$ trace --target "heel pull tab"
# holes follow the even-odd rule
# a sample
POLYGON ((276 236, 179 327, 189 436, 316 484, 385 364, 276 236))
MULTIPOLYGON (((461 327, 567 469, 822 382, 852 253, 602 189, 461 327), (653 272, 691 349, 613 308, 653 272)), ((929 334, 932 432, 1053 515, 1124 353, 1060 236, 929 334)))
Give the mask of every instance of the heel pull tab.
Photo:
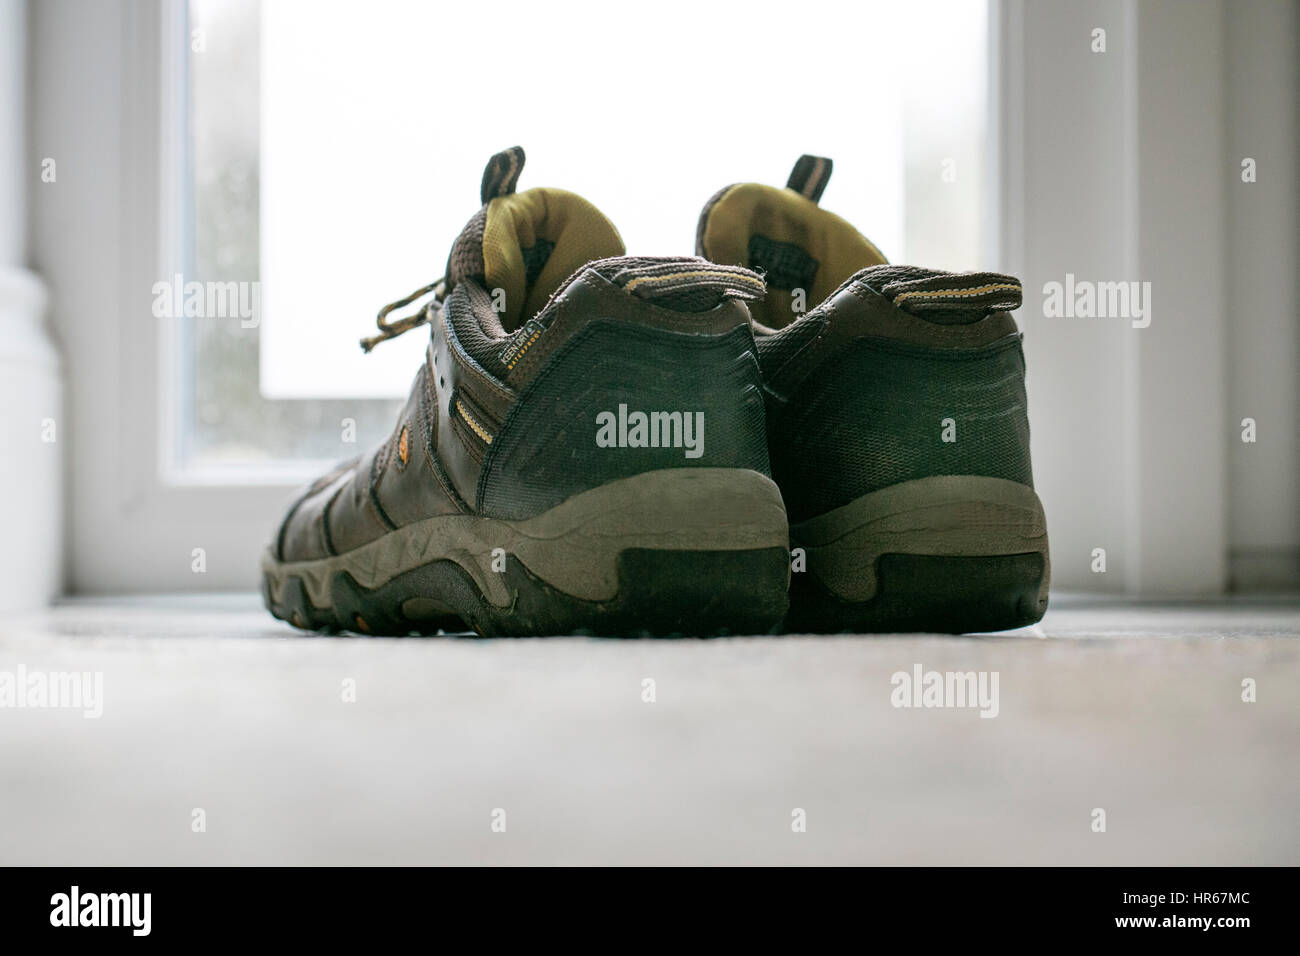
POLYGON ((522 147, 515 146, 494 155, 490 158, 484 171, 481 187, 481 201, 484 206, 495 198, 514 193, 525 162, 525 154, 522 147))
POLYGON ((658 305, 679 311, 704 311, 714 307, 727 297, 751 301, 761 299, 765 293, 764 280, 756 273, 743 267, 718 264, 698 257, 649 258, 623 257, 592 263, 591 268, 632 295, 651 301, 658 305))
POLYGON ((815 203, 819 202, 831 175, 834 162, 829 158, 804 154, 797 161, 787 181, 787 188, 791 189, 815 203))
POLYGON ((988 272, 953 273, 933 272, 909 277, 899 277, 879 284, 879 291, 901 308, 910 311, 934 309, 966 309, 982 313, 1017 310, 1022 304, 1023 292, 1021 283, 1012 276, 988 272))

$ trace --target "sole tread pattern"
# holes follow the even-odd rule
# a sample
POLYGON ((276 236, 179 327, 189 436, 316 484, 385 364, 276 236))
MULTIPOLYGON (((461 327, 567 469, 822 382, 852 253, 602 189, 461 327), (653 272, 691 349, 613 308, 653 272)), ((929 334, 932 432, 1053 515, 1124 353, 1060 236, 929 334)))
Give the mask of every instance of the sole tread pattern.
POLYGON ((766 634, 776 629, 788 608, 789 552, 783 547, 733 551, 679 551, 629 548, 618 555, 619 592, 609 601, 589 601, 573 597, 550 586, 511 555, 507 555, 503 577, 513 601, 504 608, 486 600, 471 575, 453 560, 442 559, 411 569, 372 589, 362 588, 345 569, 335 573, 330 583, 331 607, 313 606, 301 579, 291 574, 280 590, 279 601, 272 600, 269 576, 263 579, 264 600, 274 616, 305 630, 352 631, 374 635, 403 636, 472 630, 483 636, 536 636, 582 634, 609 636, 714 636, 726 634, 766 634))

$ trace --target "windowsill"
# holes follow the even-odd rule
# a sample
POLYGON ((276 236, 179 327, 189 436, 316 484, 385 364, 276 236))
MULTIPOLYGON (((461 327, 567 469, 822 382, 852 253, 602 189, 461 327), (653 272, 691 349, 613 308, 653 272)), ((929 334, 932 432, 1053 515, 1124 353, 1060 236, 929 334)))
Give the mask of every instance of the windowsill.
POLYGON ((271 461, 221 464, 210 464, 164 470, 161 482, 168 487, 190 489, 221 487, 265 487, 291 489, 311 482, 334 467, 341 458, 336 460, 271 461))

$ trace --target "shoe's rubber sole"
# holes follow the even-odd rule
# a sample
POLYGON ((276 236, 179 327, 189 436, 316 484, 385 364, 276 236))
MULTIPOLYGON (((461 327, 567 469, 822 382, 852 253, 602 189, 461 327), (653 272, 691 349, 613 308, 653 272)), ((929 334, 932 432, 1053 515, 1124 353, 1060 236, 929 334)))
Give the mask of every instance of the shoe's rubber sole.
POLYGON ((1045 518, 1039 497, 1027 486, 1003 479, 974 476, 935 476, 887 487, 791 527, 791 548, 803 549, 804 571, 796 551, 790 610, 784 628, 791 632, 987 632, 1026 626, 1041 619, 1047 607, 1050 566, 1045 518))
POLYGON ((440 516, 406 526, 351 552, 314 561, 284 564, 268 551, 263 560, 263 596, 272 614, 301 628, 398 635, 472 629, 485 636, 588 633, 601 635, 767 633, 779 624, 787 608, 789 561, 786 517, 777 485, 761 473, 741 469, 689 468, 648 472, 586 491, 531 519, 511 520, 464 515, 440 516))

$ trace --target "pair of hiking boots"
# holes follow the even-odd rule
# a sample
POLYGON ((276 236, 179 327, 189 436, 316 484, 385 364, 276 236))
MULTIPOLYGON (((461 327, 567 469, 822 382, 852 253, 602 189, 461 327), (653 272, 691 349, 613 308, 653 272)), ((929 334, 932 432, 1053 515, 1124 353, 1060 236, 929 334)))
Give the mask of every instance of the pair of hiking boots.
POLYGON ((803 156, 783 189, 757 184, 730 185, 708 201, 698 225, 696 257, 629 257, 613 224, 579 195, 548 187, 515 192, 525 154, 517 147, 492 157, 483 176, 480 208, 453 245, 444 278, 380 312, 377 334, 363 348, 427 323, 432 341, 390 439, 320 478, 294 503, 263 558, 264 598, 272 614, 298 627, 396 635, 472 629, 484 635, 937 631, 992 631, 1031 624, 1045 611, 1049 574, 1045 516, 1032 486, 1021 335, 1009 313, 1021 303, 1021 286, 1009 276, 893 266, 851 224, 817 205, 832 168, 830 159, 803 156), (388 313, 423 299, 423 309, 391 322, 388 313))

